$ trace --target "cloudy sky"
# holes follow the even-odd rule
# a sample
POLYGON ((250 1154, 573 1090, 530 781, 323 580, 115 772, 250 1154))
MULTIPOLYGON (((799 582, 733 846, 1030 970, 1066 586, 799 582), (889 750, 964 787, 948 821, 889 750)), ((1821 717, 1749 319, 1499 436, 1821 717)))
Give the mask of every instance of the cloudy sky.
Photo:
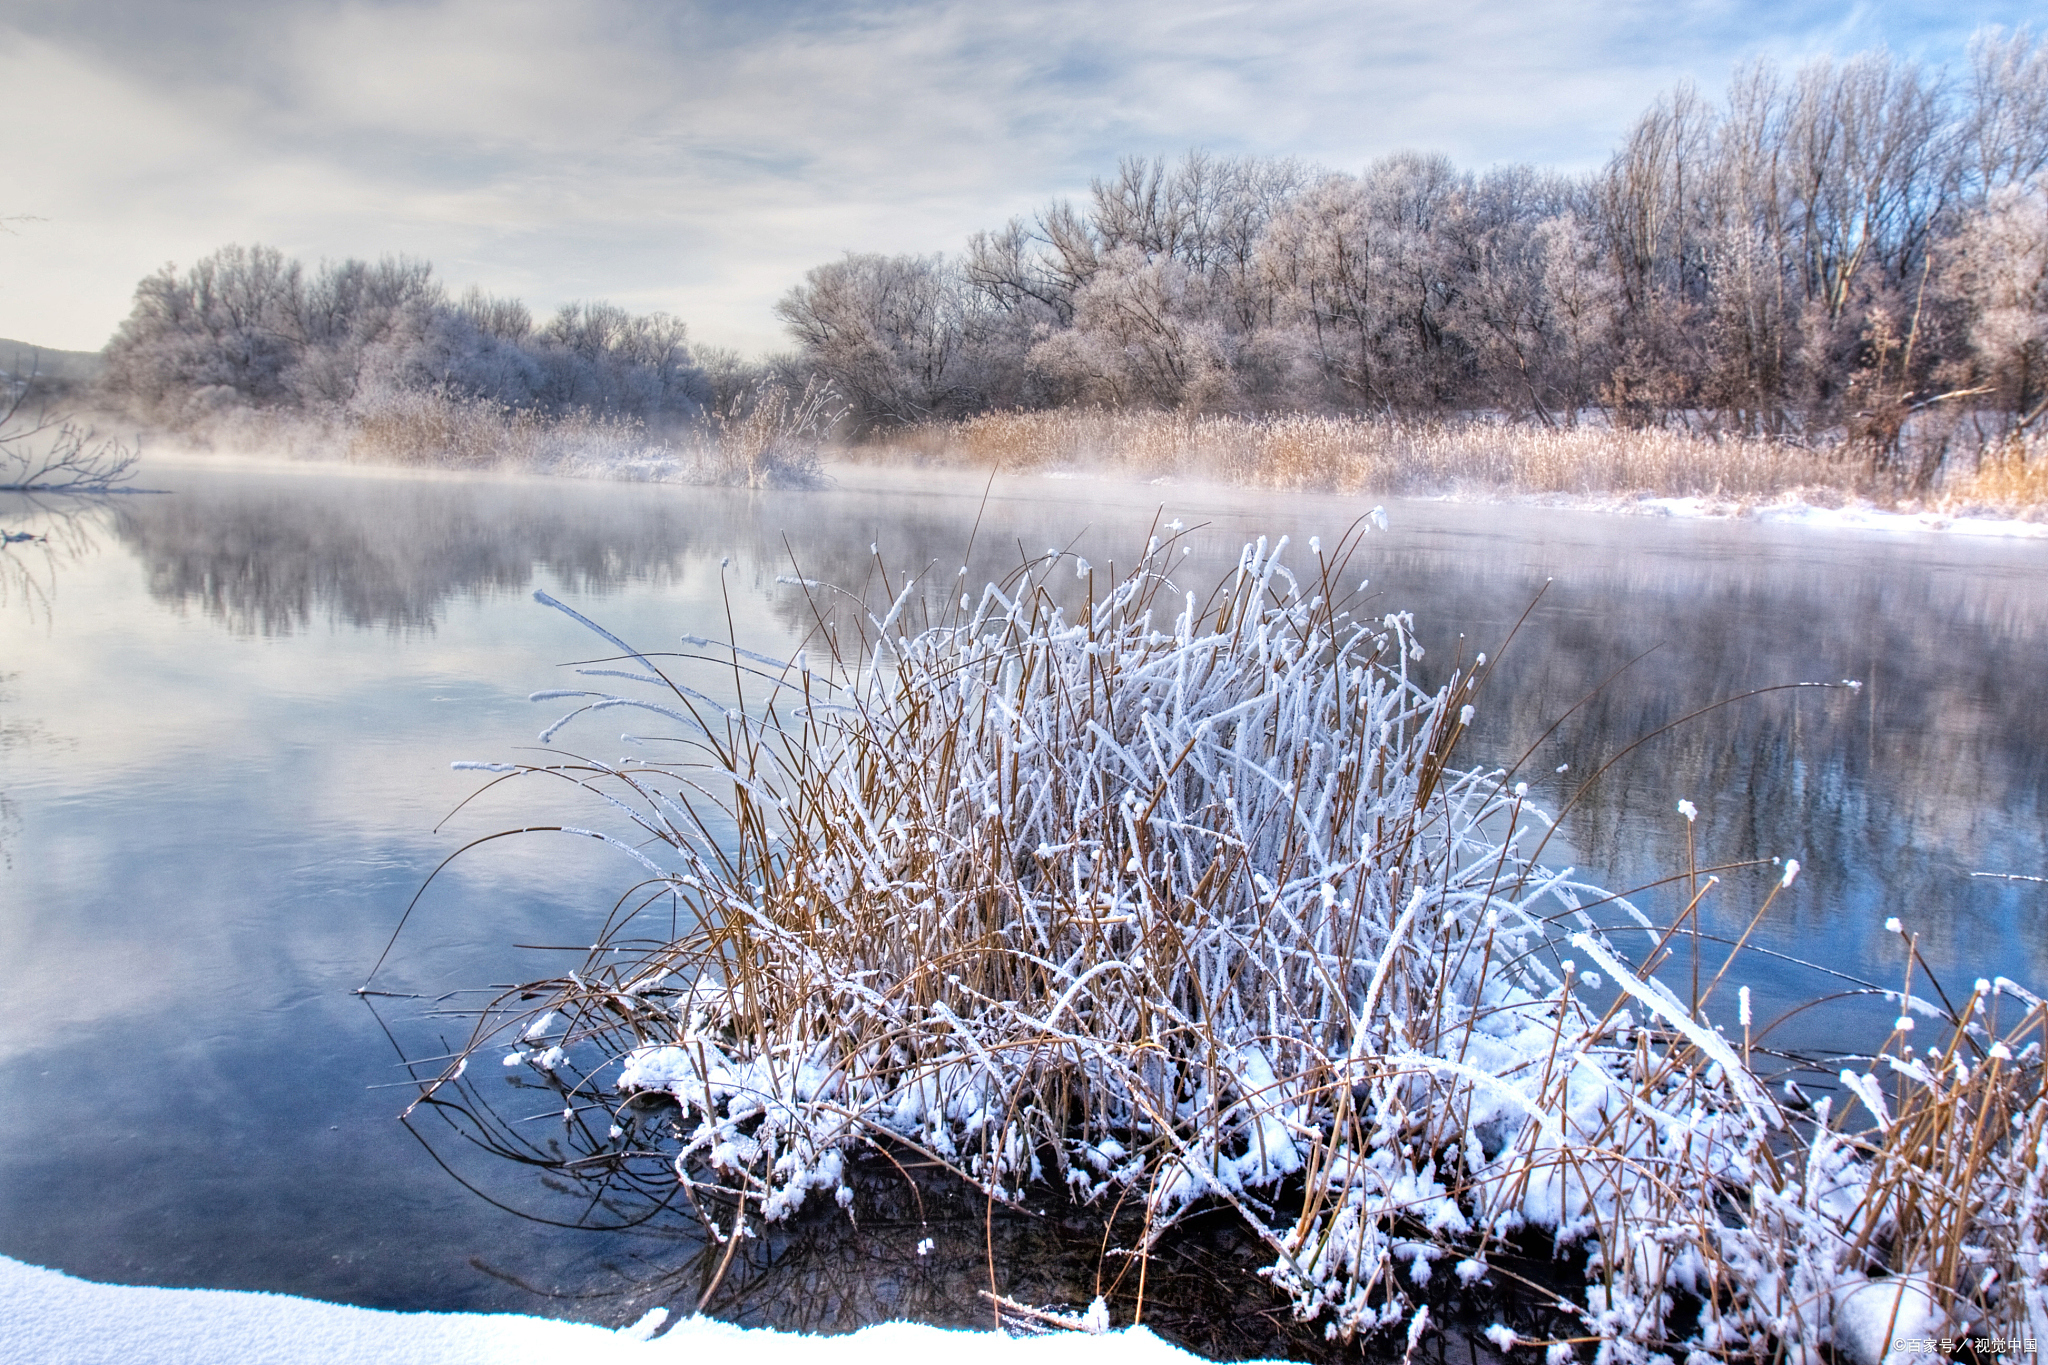
POLYGON ((848 4, 663 0, 0 0, 0 105, 8 138, 0 178, 0 335, 61 348, 97 349, 127 311, 136 280, 168 260, 182 265, 226 242, 266 242, 306 259, 401 252, 430 259, 446 282, 518 295, 539 309, 596 296, 684 316, 698 339, 755 353, 782 345, 770 307, 805 269, 847 251, 956 251, 968 233, 1085 186, 1127 152, 1290 153, 1343 170, 1398 148, 1439 150, 1472 167, 1519 159, 1572 169, 1597 165, 1634 114, 1680 77, 1718 90, 1735 64, 1761 55, 1786 63, 1880 46, 1955 65, 1977 25, 2027 21, 2032 0, 1127 0, 869 0, 848 4))

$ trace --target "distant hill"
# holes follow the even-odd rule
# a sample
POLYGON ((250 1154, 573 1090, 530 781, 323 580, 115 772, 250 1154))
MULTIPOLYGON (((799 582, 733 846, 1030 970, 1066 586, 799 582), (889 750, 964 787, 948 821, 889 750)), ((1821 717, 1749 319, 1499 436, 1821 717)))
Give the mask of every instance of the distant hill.
POLYGON ((99 374, 105 363, 100 353, 60 350, 0 337, 0 376, 17 379, 26 378, 33 372, 39 381, 66 386, 89 382, 99 374))

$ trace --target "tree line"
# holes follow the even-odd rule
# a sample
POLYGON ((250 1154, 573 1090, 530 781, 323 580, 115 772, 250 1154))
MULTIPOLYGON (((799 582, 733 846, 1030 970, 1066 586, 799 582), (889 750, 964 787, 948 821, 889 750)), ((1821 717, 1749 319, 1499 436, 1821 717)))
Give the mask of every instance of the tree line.
POLYGON ((99 391, 140 417, 174 426, 192 425, 229 409, 281 409, 349 416, 373 414, 399 396, 428 393, 551 418, 576 413, 660 423, 693 419, 717 396, 714 378, 691 352, 684 323, 665 313, 637 315, 609 302, 571 303, 538 324, 522 303, 473 290, 452 298, 424 262, 403 257, 326 263, 312 271, 272 247, 225 246, 182 272, 169 265, 139 283, 132 312, 107 346, 99 391))
POLYGON ((1810 63, 1790 75, 1762 62, 1740 71, 1718 102, 1683 84, 1641 114, 1600 171, 1570 176, 1519 164, 1473 173, 1440 156, 1399 153, 1352 174, 1252 156, 1128 157, 1081 201, 1063 200, 973 237, 957 255, 851 255, 813 269, 777 305, 806 365, 830 380, 870 431, 999 409, 1088 404, 1169 410, 1374 412, 1402 418, 1483 411, 1554 426, 1595 419, 1788 436, 1844 430, 1890 449, 1913 414, 1940 409, 2005 433, 2041 419, 2048 378, 2048 47, 2027 32, 1980 31, 1960 78, 1884 51, 1810 63))
POLYGON ((1397 153, 1350 174, 1285 159, 1209 155, 1127 158, 1088 191, 977 234, 957 254, 848 256, 813 269, 776 305, 796 352, 761 362, 690 344, 680 319, 573 302, 540 322, 517 300, 445 291, 425 263, 401 257, 306 267, 271 248, 228 246, 181 272, 170 265, 140 283, 133 311, 107 347, 101 394, 147 420, 189 426, 225 410, 280 408, 359 417, 424 394, 541 418, 578 414, 663 425, 740 416, 765 382, 831 385, 856 436, 992 411, 1076 406, 1210 413, 1366 413, 1413 421, 1475 414, 1561 427, 1589 421, 1807 439, 1847 436, 1895 459, 1908 426, 1945 423, 1935 458, 1959 434, 1982 445, 2043 423, 2048 401, 2048 45, 2027 30, 1978 33, 1960 76, 1881 51, 1783 72, 1763 62, 1739 71, 1718 101, 1682 84, 1640 115, 1602 169, 1574 176, 1517 164, 1474 173, 1433 154, 1397 153))

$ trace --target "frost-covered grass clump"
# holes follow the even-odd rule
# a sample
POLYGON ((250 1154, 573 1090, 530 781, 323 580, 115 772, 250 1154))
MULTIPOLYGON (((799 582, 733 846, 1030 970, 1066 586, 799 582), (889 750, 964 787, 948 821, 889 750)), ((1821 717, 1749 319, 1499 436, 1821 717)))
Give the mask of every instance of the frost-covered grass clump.
POLYGON ((1229 1206, 1268 1249, 1272 1285, 1336 1336, 1427 1331, 1432 1297, 1485 1279, 1515 1294, 1490 1257, 1543 1236, 1586 1283, 1544 1313, 1572 1325, 1549 1359, 1764 1358, 1833 1344, 1857 1359, 1926 1333, 2044 1337, 2040 1000, 2002 979, 1949 1010, 1902 991, 1905 1015, 1948 1019, 1950 1038, 1916 1053, 1906 1032, 1840 1082, 1876 1123, 1854 1132, 1830 1103, 1766 1084, 1752 1066, 1745 994, 1740 1038, 1707 1022, 1716 987, 1683 1001, 1651 974, 1674 931, 1631 920, 1631 959, 1595 923, 1625 903, 1531 860, 1547 822, 1502 775, 1452 765, 1487 666, 1483 655, 1428 692, 1409 673, 1421 652, 1403 615, 1351 616, 1346 541, 1299 578, 1263 540, 1205 594, 1176 582, 1177 526, 1122 575, 1053 552, 983 590, 882 577, 886 609, 805 580, 823 651, 783 661, 694 640, 685 655, 622 654, 595 672, 651 691, 540 694, 660 723, 632 760, 500 767, 580 784, 612 813, 605 837, 638 859, 646 877, 580 970, 505 1000, 471 1045, 554 1075, 570 1102, 611 1108, 610 1134, 580 1168, 654 1161, 708 1224, 787 1216, 811 1199, 848 1201, 847 1165, 869 1153, 923 1152, 1005 1202, 1057 1185, 1081 1200, 1141 1202, 1153 1239, 1193 1210, 1229 1206))

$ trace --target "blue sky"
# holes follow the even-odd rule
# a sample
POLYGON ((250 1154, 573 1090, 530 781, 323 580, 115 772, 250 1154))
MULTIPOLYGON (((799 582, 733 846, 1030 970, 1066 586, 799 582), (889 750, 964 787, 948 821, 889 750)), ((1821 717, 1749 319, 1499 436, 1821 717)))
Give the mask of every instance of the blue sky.
POLYGON ((1662 90, 1687 77, 1716 92, 1737 64, 1760 56, 1787 64, 1879 46, 1956 66, 1976 26, 2027 22, 2034 6, 2002 0, 1901 0, 1856 4, 1530 0, 1259 0, 1078 0, 726 5, 631 0, 0 0, 0 112, 11 135, 0 204, 0 335, 68 349, 97 349, 127 311, 136 280, 168 260, 182 265, 226 242, 266 242, 307 259, 402 252, 431 259, 446 282, 520 295, 537 309, 596 296, 684 316, 697 339, 754 353, 782 346, 771 305, 807 268, 847 251, 957 251, 969 232, 1085 187, 1123 154, 1187 150, 1289 155, 1343 170, 1404 147, 1443 152, 1472 167, 1519 159, 1574 170, 1598 165, 1631 119, 1662 90))

